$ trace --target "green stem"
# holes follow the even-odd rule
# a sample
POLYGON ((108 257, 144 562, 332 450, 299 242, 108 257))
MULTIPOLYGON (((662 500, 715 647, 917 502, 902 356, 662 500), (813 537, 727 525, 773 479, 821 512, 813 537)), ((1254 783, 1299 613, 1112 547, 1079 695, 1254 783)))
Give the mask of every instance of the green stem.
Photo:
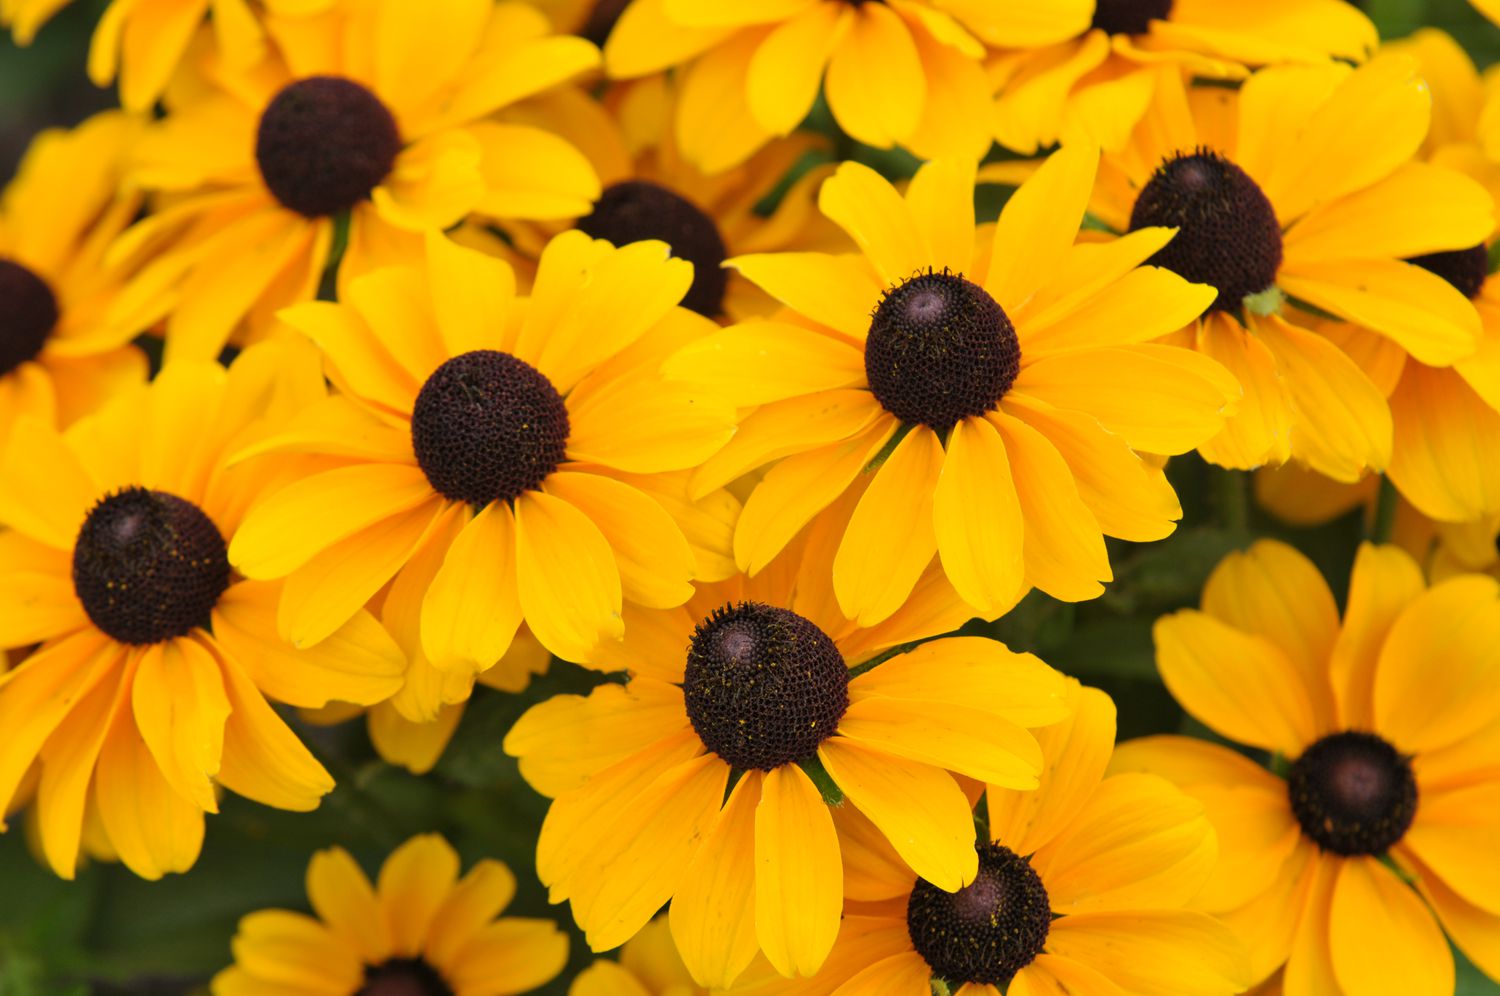
POLYGON ((1248 474, 1240 471, 1223 470, 1218 473, 1216 489, 1219 509, 1225 529, 1232 533, 1243 534, 1248 532, 1249 522, 1248 474))
POLYGON ((1375 543, 1385 543, 1390 541, 1394 528, 1398 499, 1397 491, 1389 477, 1382 475, 1378 492, 1373 521, 1370 528, 1369 539, 1375 543))

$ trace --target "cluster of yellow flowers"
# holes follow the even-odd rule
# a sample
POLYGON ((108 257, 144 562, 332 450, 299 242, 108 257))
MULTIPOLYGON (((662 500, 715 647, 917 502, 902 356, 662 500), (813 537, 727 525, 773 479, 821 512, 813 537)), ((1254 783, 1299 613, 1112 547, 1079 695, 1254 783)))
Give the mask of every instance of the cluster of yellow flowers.
MULTIPOLYGON (((123 106, 37 138, 0 203, 0 810, 30 824, 40 859, 66 879, 87 859, 119 862, 147 880, 192 869, 224 789, 281 810, 314 810, 335 781, 304 741, 304 724, 364 719, 379 755, 420 775, 439 762, 476 684, 518 693, 556 657, 599 672, 597 688, 535 703, 496 745, 549 803, 534 872, 602 957, 571 981, 572 996, 1001 996, 1452 996, 1455 946, 1500 980, 1500 284, 1488 276, 1500 183, 1500 74, 1480 75, 1452 38, 1432 30, 1383 46, 1363 13, 1335 0, 111 0, 94 36, 88 70, 123 106), (1096 599, 1113 579, 1107 540, 1161 541, 1184 516, 1166 462, 1194 451, 1222 469, 1253 470, 1264 506, 1306 524, 1367 504, 1377 540, 1359 547, 1343 608, 1305 555, 1264 538, 1217 565, 1200 603, 1155 623, 1160 680, 1207 734, 1116 741, 1114 702, 967 622, 999 620, 1033 589, 1063 603, 1096 599)), ((569 936, 553 921, 500 916, 517 887, 511 870, 425 835, 393 852, 373 885, 346 851, 318 852, 307 872, 312 916, 271 909, 244 918, 217 996, 517 994, 551 982, 568 962, 569 936)), ((0 18, 24 44, 66 0, 0 0, 0 18)))

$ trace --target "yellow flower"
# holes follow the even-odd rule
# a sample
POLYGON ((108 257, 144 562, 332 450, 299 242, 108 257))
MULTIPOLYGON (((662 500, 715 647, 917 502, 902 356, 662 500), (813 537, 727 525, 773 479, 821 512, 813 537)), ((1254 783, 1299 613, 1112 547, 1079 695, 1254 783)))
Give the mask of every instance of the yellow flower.
POLYGON ((1416 563, 1398 548, 1363 545, 1356 558, 1342 623, 1330 591, 1312 563, 1284 544, 1264 540, 1220 563, 1205 588, 1201 611, 1183 610, 1156 623, 1157 662, 1166 685, 1188 712, 1227 739, 1271 753, 1284 765, 1285 780, 1225 746, 1177 737, 1151 737, 1121 746, 1114 768, 1160 772, 1201 800, 1219 832, 1222 861, 1196 904, 1220 915, 1247 941, 1257 982, 1280 970, 1286 996, 1336 996, 1383 992, 1451 996, 1455 972, 1443 930, 1484 971, 1500 979, 1500 873, 1494 842, 1500 835, 1496 758, 1500 753, 1500 585, 1493 577, 1466 574, 1426 588, 1416 563))
POLYGON ((284 321, 307 334, 323 351, 329 377, 343 392, 252 452, 317 452, 335 460, 254 506, 230 547, 230 560, 250 578, 288 578, 279 614, 282 633, 299 647, 318 644, 388 584, 380 615, 412 661, 406 687, 408 719, 434 720, 442 703, 463 700, 474 675, 502 658, 523 620, 546 649, 569 660, 586 660, 596 643, 620 638, 622 601, 657 607, 679 605, 692 594, 691 579, 716 571, 710 547, 725 545, 737 505, 724 495, 695 510, 683 497, 687 472, 716 451, 733 431, 733 410, 654 372, 665 352, 717 326, 677 306, 691 281, 691 267, 651 241, 620 249, 569 231, 546 247, 531 297, 517 299, 507 265, 433 233, 421 265, 385 268, 351 281, 345 303, 310 302, 283 312, 284 321))
MULTIPOLYGON (((816 210, 816 187, 833 171, 826 162, 807 170, 781 195, 775 210, 766 215, 757 210, 763 201, 775 195, 791 169, 807 156, 827 153, 827 141, 815 135, 801 134, 771 141, 741 165, 709 176, 684 159, 670 124, 679 101, 677 88, 662 75, 613 86, 600 102, 570 87, 531 101, 521 121, 549 127, 587 155, 606 189, 591 212, 575 222, 580 230, 618 245, 648 239, 668 242, 676 255, 695 264, 694 280, 683 305, 709 317, 736 320, 773 311, 775 303, 736 272, 721 268, 727 256, 756 252, 795 250, 842 251, 852 247, 846 236, 816 210)), ((556 222, 504 222, 508 245, 497 239, 482 243, 488 251, 512 260, 522 274, 531 268, 547 237, 561 228, 556 222)))
POLYGON ((955 893, 918 876, 858 818, 845 820, 847 906, 839 937, 823 971, 811 979, 788 982, 761 971, 733 992, 747 996, 929 996, 939 978, 955 996, 1151 993, 1166 996, 1228 996, 1243 990, 1248 979, 1243 947, 1223 924, 1186 906, 1212 874, 1217 852, 1215 834, 1200 804, 1159 777, 1135 773, 1104 776, 1115 735, 1115 709, 1107 695, 1069 681, 1066 691, 1076 711, 1070 720, 1038 730, 1045 770, 1036 789, 985 785, 989 841, 978 843, 979 870, 974 881, 955 893))
POLYGON ((869 625, 894 613, 936 554, 957 592, 977 612, 992 618, 1012 606, 1029 584, 1067 601, 1096 597, 1111 574, 1103 534, 1144 542, 1169 535, 1181 510, 1164 475, 1135 452, 1183 453, 1217 433, 1239 388, 1220 366, 1188 350, 1150 343, 1203 311, 1214 292, 1161 269, 1137 266, 1173 238, 1171 229, 1153 228, 1110 244, 1074 244, 1095 177, 1097 154, 1074 146, 1058 152, 1009 200, 990 238, 975 239, 973 166, 951 159, 922 168, 904 196, 862 164, 845 163, 820 191, 820 208, 858 243, 863 254, 777 253, 739 257, 729 264, 789 308, 781 319, 736 325, 687 346, 665 369, 704 384, 747 411, 733 440, 697 474, 698 490, 715 487, 780 458, 750 494, 735 534, 735 555, 740 568, 758 573, 808 520, 879 464, 832 562, 835 592, 845 614, 869 625))
POLYGON ((671 929, 686 966, 701 986, 724 988, 742 973, 759 950, 784 975, 809 975, 820 969, 838 930, 845 881, 835 811, 824 799, 835 791, 922 875, 952 891, 972 882, 978 870, 968 778, 1018 788, 1034 787, 1043 761, 1030 729, 1066 718, 1064 679, 1038 660, 980 636, 939 639, 889 657, 889 649, 952 629, 967 613, 935 569, 901 610, 876 628, 859 628, 839 614, 827 581, 826 561, 852 501, 807 531, 762 575, 702 586, 684 608, 631 615, 619 654, 594 663, 629 670, 626 684, 603 683, 587 696, 561 695, 530 709, 512 728, 503 744, 533 788, 553 799, 538 842, 538 873, 554 902, 567 901, 595 951, 629 940, 669 900, 671 929))
MULTIPOLYGON (((95 31, 88 58, 88 76, 99 87, 109 86, 119 76, 121 104, 129 111, 147 111, 160 98, 189 51, 196 29, 211 15, 214 35, 230 65, 246 69, 265 54, 266 38, 259 21, 262 9, 273 16, 297 16, 322 12, 339 0, 172 0, 141 3, 136 0, 111 0, 95 31)), ((0 28, 9 24, 19 45, 29 45, 44 22, 72 0, 0 0, 0 28)))
POLYGON ((315 296, 331 254, 337 219, 348 213, 347 244, 339 268, 341 292, 355 274, 421 256, 421 232, 450 226, 474 212, 495 217, 562 218, 586 214, 600 187, 586 159, 562 139, 536 128, 490 118, 513 104, 569 80, 595 65, 599 53, 584 39, 552 35, 544 16, 523 4, 449 0, 438 11, 408 0, 347 0, 324 15, 265 19, 276 45, 273 56, 242 73, 217 63, 209 51, 194 65, 201 77, 182 84, 165 117, 151 126, 136 147, 129 179, 157 196, 157 213, 128 230, 110 258, 148 263, 115 310, 124 323, 144 328, 166 318, 167 355, 213 358, 228 340, 253 341, 272 327, 277 309, 315 296))
POLYGON ((1199 448, 1207 460, 1241 469, 1295 458, 1328 476, 1349 482, 1385 466, 1392 452, 1392 419, 1378 385, 1333 341, 1279 315, 1281 296, 1368 327, 1387 351, 1444 367, 1474 352, 1481 326, 1473 306, 1442 278, 1404 260, 1421 254, 1471 246, 1489 233, 1493 203, 1482 187, 1457 172, 1410 160, 1427 135, 1431 101, 1413 60, 1392 54, 1355 69, 1341 65, 1274 68, 1255 73, 1238 92, 1216 87, 1162 88, 1132 146, 1106 161, 1094 210, 1120 232, 1143 225, 1180 224, 1179 234, 1154 261, 1220 290, 1213 305, 1183 338, 1230 368, 1245 389, 1245 401, 1220 435, 1199 448))
POLYGON ((708 996, 708 990, 694 983, 675 947, 666 918, 660 917, 648 924, 621 948, 618 961, 599 959, 576 976, 568 990, 569 996, 708 996))
POLYGON ((678 143, 687 159, 710 175, 738 164, 775 135, 788 135, 809 114, 821 85, 840 128, 862 143, 884 148, 899 144, 924 157, 951 156, 977 161, 990 148, 991 89, 981 64, 986 49, 976 34, 998 34, 1010 16, 979 3, 947 0, 894 0, 888 3, 851 3, 843 0, 634 0, 619 18, 605 46, 606 69, 616 78, 637 77, 687 63, 675 122, 678 143))
POLYGON ((228 467, 228 456, 325 392, 314 357, 300 344, 267 343, 243 353, 231 369, 188 361, 171 364, 149 385, 127 391, 62 434, 30 419, 18 423, 0 457, 0 603, 0 647, 41 646, 0 681, 0 812, 33 762, 41 765, 37 797, 43 848, 57 874, 73 877, 85 822, 96 818, 123 863, 145 878, 191 867, 202 843, 204 812, 217 812, 217 786, 283 809, 311 810, 334 782, 266 702, 266 697, 313 708, 333 700, 372 703, 397 691, 405 663, 400 650, 368 613, 355 614, 315 652, 298 653, 275 638, 276 586, 236 579, 225 554, 249 501, 286 472, 265 466, 228 467))
POLYGON ((1219 80, 1243 79, 1251 67, 1285 63, 1320 64, 1335 58, 1362 62, 1375 51, 1378 34, 1366 15, 1342 0, 1042 0, 1024 5, 1026 25, 995 42, 1002 48, 988 61, 987 70, 999 91, 996 103, 996 138, 1004 145, 1028 155, 1057 142, 1087 141, 1115 151, 1124 145, 1159 87, 1186 75, 1219 80))
POLYGON ((107 314, 128 274, 109 271, 102 262, 106 247, 139 211, 140 196, 119 193, 122 159, 138 126, 122 114, 106 112, 69 131, 53 130, 41 133, 32 143, 15 179, 0 195, 0 336, 0 442, 18 416, 28 415, 46 423, 65 425, 102 404, 117 391, 145 379, 145 356, 129 342, 143 327, 120 326, 107 321, 107 314))
POLYGON ((551 920, 499 916, 515 895, 516 877, 503 863, 484 858, 460 879, 460 857, 441 836, 430 834, 413 837, 388 856, 373 887, 354 859, 339 846, 315 853, 305 877, 308 897, 316 916, 282 909, 261 910, 242 918, 232 944, 235 964, 217 974, 210 985, 213 996, 262 996, 281 992, 321 996, 442 993, 454 996, 508 996, 536 989, 559 975, 567 960, 568 939, 551 920))

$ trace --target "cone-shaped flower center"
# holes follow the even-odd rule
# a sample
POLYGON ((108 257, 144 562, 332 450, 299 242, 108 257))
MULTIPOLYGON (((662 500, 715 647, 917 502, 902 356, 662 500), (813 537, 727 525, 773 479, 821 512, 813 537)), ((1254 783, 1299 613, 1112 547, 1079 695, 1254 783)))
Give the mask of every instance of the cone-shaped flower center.
POLYGON ((1130 231, 1157 226, 1178 228, 1176 236, 1147 262, 1174 271, 1191 282, 1207 284, 1220 291, 1210 310, 1232 310, 1239 307, 1244 297, 1266 290, 1274 284, 1282 259, 1282 235, 1272 204, 1253 179, 1238 166, 1211 150, 1179 155, 1160 166, 1137 198, 1130 220, 1130 231))
POLYGON ((1482 243, 1468 249, 1433 253, 1411 258, 1407 261, 1441 277, 1471 300, 1479 295, 1489 275, 1489 248, 1482 243))
POLYGON ((1092 26, 1111 34, 1141 34, 1148 30, 1150 21, 1154 19, 1164 20, 1168 18, 1173 8, 1173 0, 1097 0, 1092 26))
POLYGON ((1005 987, 1019 970, 1032 962, 1044 947, 1052 919, 1048 894, 1043 883, 1027 861, 999 843, 978 843, 979 869, 974 882, 952 894, 921 878, 916 882, 907 906, 908 933, 917 952, 926 960, 934 975, 947 981, 954 989, 965 983, 1005 987))
POLYGON ((453 991, 438 972, 424 960, 419 958, 390 959, 380 965, 367 967, 364 986, 356 992, 353 996, 453 996, 453 991))
POLYGON ((833 734, 848 705, 848 669, 836 645, 820 628, 795 612, 752 601, 723 606, 699 623, 689 646, 683 689, 689 720, 705 746, 734 768, 768 770, 812 756, 820 743, 833 734))
POLYGON ((683 306, 707 317, 717 317, 722 311, 728 273, 720 267, 727 256, 726 246, 714 220, 687 199, 668 189, 646 181, 626 181, 611 185, 604 192, 591 213, 577 222, 577 228, 592 237, 604 239, 617 246, 648 240, 661 240, 671 246, 672 254, 693 264, 694 281, 682 302, 683 306))
POLYGON ((1287 784, 1292 810, 1304 833, 1323 850, 1344 856, 1382 854, 1405 834, 1416 813, 1417 787, 1408 758, 1401 756, 1391 744, 1375 734, 1349 731, 1327 736, 1310 746, 1291 767, 1287 784))
POLYGON ((907 424, 923 424, 944 433, 959 420, 993 410, 1014 382, 1019 370, 1021 352, 1016 332, 1001 306, 980 286, 946 271, 919 274, 887 291, 874 314, 865 346, 865 368, 871 391, 884 408, 907 424))
POLYGON ((230 571, 225 541, 215 525, 197 505, 168 493, 132 487, 101 500, 88 514, 75 543, 72 568, 74 587, 87 615, 101 631, 120 642, 139 645, 156 643, 185 635, 194 628, 208 625, 212 608, 229 585, 230 571))
POLYGON ((412 440, 417 461, 435 489, 451 499, 481 507, 492 501, 509 501, 538 486, 563 461, 571 424, 563 398, 544 374, 509 353, 479 349, 447 360, 430 375, 417 396, 412 413, 412 440))
POLYGON ((364 86, 342 77, 314 76, 288 84, 269 102, 260 119, 256 143, 256 157, 264 182, 282 206, 308 217, 326 217, 347 210, 366 198, 390 174, 402 145, 397 123, 388 108, 364 86))
POLYGON ((55 296, 47 283, 30 269, 12 260, 0 258, 0 376, 4 376, 39 354, 59 318, 59 308, 55 296))

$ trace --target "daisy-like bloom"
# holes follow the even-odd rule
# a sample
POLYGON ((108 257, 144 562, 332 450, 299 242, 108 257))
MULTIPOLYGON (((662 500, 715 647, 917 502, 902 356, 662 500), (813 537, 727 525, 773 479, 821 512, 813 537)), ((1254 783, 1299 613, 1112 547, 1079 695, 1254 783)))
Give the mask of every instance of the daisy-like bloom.
POLYGON ((1011 22, 1027 19, 1000 9, 1005 5, 943 0, 896 0, 874 3, 826 0, 633 0, 619 17, 605 45, 606 70, 615 78, 633 78, 686 64, 676 116, 677 141, 685 157, 710 175, 738 164, 775 135, 787 135, 807 117, 821 88, 841 129, 861 143, 884 148, 900 145, 923 157, 951 156, 977 161, 991 146, 991 87, 981 64, 987 48, 980 38, 1002 36, 1011 22))
POLYGON ((344 0, 319 16, 264 18, 276 49, 251 71, 237 72, 209 45, 165 117, 150 127, 137 146, 129 179, 157 196, 157 213, 131 228, 112 251, 111 259, 147 263, 118 309, 121 319, 142 328, 166 318, 167 355, 212 358, 231 337, 251 342, 272 327, 277 309, 314 297, 330 259, 339 222, 347 213, 347 242, 339 266, 342 291, 353 274, 420 256, 422 231, 447 228, 475 210, 494 217, 560 218, 584 215, 600 190, 588 160, 560 138, 530 126, 491 120, 495 113, 593 68, 599 57, 594 45, 575 37, 553 35, 543 14, 520 3, 448 0, 437 10, 405 0, 344 0))
POLYGON ((1275 774, 1230 748, 1176 736, 1151 737, 1124 745, 1116 752, 1115 769, 1157 771, 1201 800, 1219 833, 1222 861, 1196 905, 1219 914, 1247 941, 1257 982, 1282 968, 1279 985, 1288 996, 1331 996, 1394 992, 1423 996, 1450 996, 1455 972, 1444 931, 1485 972, 1500 979, 1500 882, 1493 843, 1500 835, 1496 758, 1500 755, 1500 588, 1494 577, 1467 574, 1427 587, 1416 563, 1396 547, 1364 545, 1357 555, 1342 623, 1329 588, 1312 563, 1284 544, 1264 540, 1222 562, 1207 582, 1200 611, 1185 610, 1157 621, 1157 663, 1167 687, 1190 714, 1230 741, 1272 753, 1275 774))
POLYGON ((738 257, 729 264, 789 308, 779 320, 743 323, 687 346, 665 369, 706 384, 747 412, 733 441, 697 473, 696 487, 707 490, 780 458, 749 496, 735 534, 735 560, 752 575, 762 569, 813 515, 873 469, 874 476, 831 563, 835 590, 844 613, 868 626, 895 613, 936 554, 953 586, 975 612, 992 618, 1012 606, 1028 583, 1066 601, 1096 597, 1111 575, 1103 534, 1146 542, 1170 534, 1181 509, 1164 475, 1135 452, 1182 453, 1216 434, 1239 389, 1220 365, 1187 349, 1150 343, 1200 313, 1215 293, 1162 269, 1137 266, 1171 240, 1172 230, 1156 227, 1111 244, 1074 244, 1096 172, 1097 154, 1074 146, 1056 153, 1009 199, 990 238, 975 239, 973 166, 949 159, 924 166, 903 195, 862 164, 845 163, 820 191, 820 208, 858 244, 863 254, 777 253, 738 257))
MULTIPOLYGON (((685 607, 630 616, 618 654, 595 663, 629 669, 626 684, 603 684, 587 696, 559 695, 523 714, 503 743, 532 787, 553 800, 538 840, 537 868, 554 902, 568 901, 593 950, 608 950, 629 939, 670 900, 669 923, 685 964, 698 984, 717 989, 732 984, 760 950, 781 975, 811 975, 821 967, 838 931, 844 883, 836 811, 826 799, 840 797, 871 824, 871 833, 943 889, 958 890, 979 874, 967 779, 1020 788, 1035 787, 1042 759, 1031 729, 1066 717, 1064 678, 1040 661, 980 636, 939 639, 890 657, 883 651, 951 629, 967 613, 935 568, 902 610, 877 627, 858 628, 838 612, 825 566, 842 524, 819 521, 762 575, 701 586, 685 607)), ((846 502, 830 518, 847 517, 854 503, 846 502)))
POLYGON ((328 376, 342 392, 254 451, 320 453, 337 464, 304 477, 255 506, 230 547, 230 560, 250 578, 287 578, 280 611, 281 632, 297 646, 318 644, 385 587, 381 616, 413 661, 405 691, 426 702, 408 718, 434 718, 439 704, 463 698, 474 675, 502 658, 523 620, 545 648, 567 660, 586 661, 597 642, 622 635, 622 600, 652 607, 678 606, 692 594, 691 579, 714 567, 702 534, 719 530, 725 545, 732 520, 704 525, 717 514, 681 499, 687 472, 715 452, 733 432, 733 410, 689 386, 656 376, 663 355, 717 326, 677 305, 692 281, 691 267, 660 243, 642 242, 620 250, 575 231, 559 235, 543 252, 532 295, 517 299, 508 265, 432 233, 419 265, 385 268, 351 281, 345 303, 310 302, 282 312, 287 323, 307 334, 323 350, 328 376))
POLYGON ((214 996, 467 996, 509 996, 534 990, 559 975, 567 961, 568 939, 551 920, 500 916, 515 893, 516 877, 503 862, 482 859, 460 878, 460 856, 441 836, 430 834, 413 837, 386 857, 374 886, 356 862, 342 847, 316 852, 307 869, 306 890, 315 916, 283 909, 260 910, 242 918, 232 944, 235 964, 217 974, 210 985, 214 996))
POLYGON ((1244 386, 1245 401, 1221 434, 1199 449, 1206 458, 1225 467, 1247 468, 1294 458, 1333 478, 1349 482, 1386 465, 1392 450, 1392 420, 1380 388, 1336 343, 1280 315, 1286 297, 1370 329, 1393 353, 1443 367, 1475 352, 1481 325, 1472 305, 1444 279, 1406 261, 1411 257, 1473 246, 1491 230, 1492 200, 1483 187, 1458 172, 1411 160, 1427 133, 1432 108, 1428 88, 1411 59, 1392 54, 1357 69, 1338 64, 1261 70, 1237 92, 1218 87, 1162 87, 1132 145, 1107 161, 1093 210, 1119 232, 1160 225, 1179 225, 1178 235, 1153 261, 1219 291, 1204 315, 1183 333, 1183 339, 1227 366, 1244 386))
MULTIPOLYGON (((259 19, 263 12, 278 16, 298 16, 326 11, 336 0, 158 0, 149 4, 131 0, 112 0, 99 22, 89 51, 88 75, 97 86, 108 86, 119 78, 121 104, 129 111, 148 111, 166 89, 174 73, 185 57, 197 30, 210 16, 215 38, 230 64, 242 70, 252 65, 265 53, 266 41, 259 19)), ((9 24, 19 45, 29 45, 42 24, 72 0, 0 0, 0 28, 9 24)))
POLYGON ((708 996, 708 990, 695 983, 677 951, 666 918, 658 918, 647 925, 620 949, 618 960, 599 959, 576 976, 568 991, 569 996, 708 996))
POLYGON ((1027 791, 990 784, 986 788, 988 838, 977 843, 979 870, 974 880, 955 893, 918 875, 856 821, 845 821, 849 875, 849 900, 839 937, 822 972, 808 980, 784 981, 764 972, 736 991, 751 996, 925 996, 940 990, 960 996, 1151 993, 1160 996, 1227 996, 1245 989, 1248 970, 1243 946, 1225 925, 1186 906, 1208 882, 1217 855, 1216 836, 1202 805, 1160 777, 1135 773, 1104 776, 1115 735, 1115 709, 1107 695, 1068 681, 1073 717, 1037 732, 1045 763, 1039 787, 1027 791))
MULTIPOLYGON (((776 304, 739 274, 722 266, 728 256, 767 251, 806 250, 842 251, 851 247, 846 237, 816 210, 816 188, 832 171, 832 165, 821 164, 804 172, 780 197, 774 210, 764 215, 758 207, 776 193, 792 168, 808 155, 826 150, 827 142, 819 136, 801 134, 772 141, 735 168, 709 175, 685 161, 672 129, 673 110, 679 105, 678 89, 662 75, 612 87, 601 102, 571 87, 529 103, 526 120, 552 129, 587 155, 605 187, 601 198, 575 226, 590 235, 620 245, 649 239, 667 242, 675 255, 694 264, 694 282, 682 304, 708 317, 740 319, 773 311, 776 304)), ((548 236, 562 227, 555 223, 511 223, 501 224, 512 244, 499 250, 521 268, 531 266, 548 236)))
POLYGON ((110 324, 106 316, 127 275, 107 270, 102 261, 108 244, 135 218, 141 198, 119 193, 122 162, 137 126, 122 114, 106 111, 70 131, 54 130, 37 135, 21 164, 16 178, 0 193, 0 442, 15 418, 26 414, 44 422, 65 425, 96 407, 122 387, 145 379, 145 355, 129 343, 139 328, 110 324))
POLYGON ((1007 147, 1030 155, 1057 142, 1087 141, 1113 151, 1123 146, 1144 114, 1158 86, 1186 75, 1217 80, 1243 80, 1251 68, 1285 63, 1316 64, 1339 58, 1361 63, 1373 53, 1378 43, 1376 28, 1364 14, 1343 0, 1043 0, 1026 6, 1027 30, 1004 37, 986 66, 996 89, 996 139, 1007 147))
POLYGON ((248 504, 283 471, 261 465, 227 466, 229 455, 325 392, 315 357, 303 344, 268 342, 241 355, 231 369, 188 361, 171 364, 150 384, 124 393, 62 434, 30 419, 18 422, 0 458, 0 647, 40 646, 0 681, 0 812, 31 765, 41 766, 36 796, 44 855, 59 875, 73 877, 85 821, 97 820, 119 858, 137 874, 151 879, 192 866, 202 842, 205 812, 217 812, 217 786, 280 809, 311 810, 334 782, 266 702, 267 695, 295 705, 380 701, 398 690, 405 662, 399 648, 368 613, 356 613, 315 652, 298 653, 275 637, 276 586, 236 579, 225 553, 248 504))

